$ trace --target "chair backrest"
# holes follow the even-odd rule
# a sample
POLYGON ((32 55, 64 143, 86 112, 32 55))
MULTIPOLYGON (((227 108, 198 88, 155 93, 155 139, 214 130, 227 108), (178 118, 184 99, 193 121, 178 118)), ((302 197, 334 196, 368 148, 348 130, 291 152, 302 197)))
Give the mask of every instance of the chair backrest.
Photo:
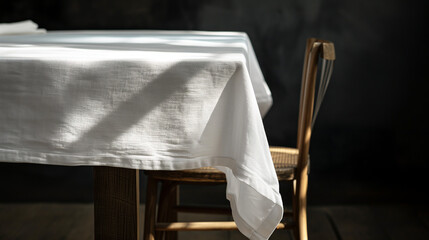
POLYGON ((324 96, 332 74, 333 64, 335 57, 335 53, 334 44, 331 42, 314 38, 308 38, 306 46, 303 69, 300 101, 298 125, 297 147, 299 151, 298 162, 298 168, 301 169, 308 164, 308 157, 312 128, 324 96), (319 57, 323 60, 322 68, 320 72, 320 82, 316 101, 315 102, 316 79, 318 75, 318 69, 319 57))

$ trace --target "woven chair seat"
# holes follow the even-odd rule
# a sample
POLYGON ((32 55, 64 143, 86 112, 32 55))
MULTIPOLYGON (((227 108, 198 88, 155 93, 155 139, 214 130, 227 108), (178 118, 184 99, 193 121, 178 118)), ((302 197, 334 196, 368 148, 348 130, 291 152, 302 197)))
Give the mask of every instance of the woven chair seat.
MULTIPOLYGON (((201 168, 188 170, 182 170, 168 171, 164 170, 156 171, 145 171, 145 173, 155 178, 160 180, 164 180, 186 182, 226 182, 225 174, 217 169, 213 167, 205 167, 201 168)), ((293 179, 298 160, 298 149, 294 148, 278 147, 270 147, 271 154, 275 168, 279 180, 289 180, 293 179)))
POLYGON ((294 179, 295 171, 296 168, 298 163, 298 157, 299 153, 298 149, 294 148, 280 147, 275 147, 271 146, 270 149, 271 154, 274 165, 278 179, 281 181, 282 180, 290 180, 294 179))

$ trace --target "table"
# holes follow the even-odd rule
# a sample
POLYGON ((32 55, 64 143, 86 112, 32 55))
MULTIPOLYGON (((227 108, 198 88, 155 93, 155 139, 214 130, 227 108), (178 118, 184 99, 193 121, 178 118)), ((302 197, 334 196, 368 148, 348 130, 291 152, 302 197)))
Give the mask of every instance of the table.
POLYGON ((139 235, 136 229, 138 225, 138 170, 175 170, 214 166, 225 172, 227 179, 227 197, 231 204, 234 220, 243 234, 252 239, 268 239, 282 216, 283 208, 277 179, 271 158, 262 120, 272 103, 271 95, 264 79, 248 36, 244 33, 229 32, 163 31, 53 31, 45 34, 10 36, 0 36, 0 157, 0 161, 63 165, 83 165, 94 166, 95 176, 95 228, 96 238, 104 238, 106 233, 139 235), (130 223, 118 226, 119 219, 124 219, 130 223))

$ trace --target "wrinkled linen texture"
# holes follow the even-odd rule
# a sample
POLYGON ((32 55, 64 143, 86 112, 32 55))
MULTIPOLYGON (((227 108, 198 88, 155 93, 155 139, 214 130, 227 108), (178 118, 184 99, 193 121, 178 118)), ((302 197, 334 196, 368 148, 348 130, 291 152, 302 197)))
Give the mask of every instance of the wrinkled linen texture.
POLYGON ((267 112, 271 105, 271 93, 266 85, 248 37, 245 33, 222 32, 158 31, 56 31, 45 34, 20 36, 0 36, 0 161, 64 165, 108 166, 152 170, 178 170, 214 166, 227 174, 227 197, 231 204, 234 219, 242 233, 251 239, 268 239, 282 217, 283 209, 278 182, 270 154, 261 116, 267 112))

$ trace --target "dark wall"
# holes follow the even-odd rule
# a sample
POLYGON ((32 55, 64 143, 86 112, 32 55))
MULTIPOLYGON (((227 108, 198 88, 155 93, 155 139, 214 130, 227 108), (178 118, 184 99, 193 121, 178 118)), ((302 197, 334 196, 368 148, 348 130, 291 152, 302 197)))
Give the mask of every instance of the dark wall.
MULTIPOLYGON (((315 127, 312 142, 312 174, 324 180, 327 175, 351 181, 363 181, 388 182, 399 176, 410 181, 423 181, 419 174, 428 169, 426 146, 429 132, 427 107, 429 102, 427 97, 428 79, 426 68, 428 49, 423 36, 427 20, 428 1, 384 0, 323 0, 204 0, 196 1, 136 0, 106 1, 74 0, 55 1, 51 0, 16 0, 2 2, 0 10, 0 22, 10 22, 31 19, 48 30, 115 29, 162 29, 244 31, 250 36, 266 80, 272 91, 274 104, 264 121, 269 142, 273 145, 295 146, 300 81, 305 39, 313 36, 330 40, 335 43, 337 56, 333 77, 315 127)), ((0 170, 14 176, 25 173, 26 179, 29 175, 41 179, 56 179, 60 182, 65 182, 75 189, 91 186, 90 170, 83 168, 18 166, 2 163, 0 170)), ((70 199, 68 195, 58 200, 70 199)))

